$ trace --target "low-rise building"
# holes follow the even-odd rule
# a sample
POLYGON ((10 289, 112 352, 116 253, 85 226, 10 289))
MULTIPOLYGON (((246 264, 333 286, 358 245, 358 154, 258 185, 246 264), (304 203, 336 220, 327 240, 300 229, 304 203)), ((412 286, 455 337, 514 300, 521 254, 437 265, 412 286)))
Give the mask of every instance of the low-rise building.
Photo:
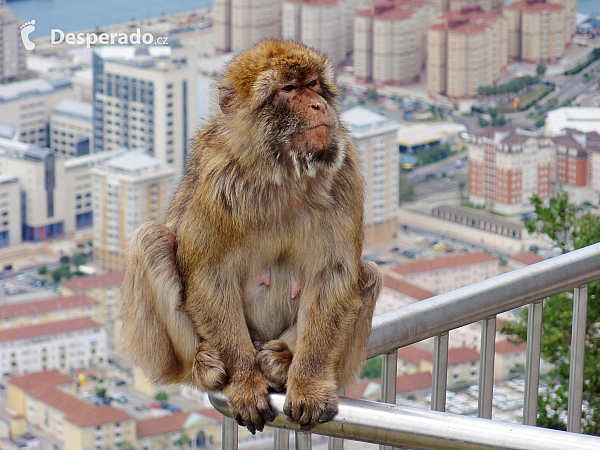
POLYGON ((483 252, 474 253, 460 254, 446 257, 410 262, 393 267, 391 271, 402 276, 403 279, 424 289, 431 290, 439 294, 460 288, 499 275, 499 260, 483 252))
POLYGON ((525 366, 526 358, 526 352, 527 346, 525 342, 517 344, 512 343, 507 340, 503 340, 495 344, 494 377, 495 380, 504 380, 509 379, 512 374, 511 371, 517 366, 525 366))
POLYGON ((99 303, 99 314, 102 322, 107 322, 114 321, 120 314, 117 303, 117 293, 123 279, 124 272, 120 271, 101 275, 75 277, 70 280, 62 282, 59 287, 60 291, 63 296, 69 296, 76 295, 85 296, 93 299, 99 303))
POLYGON ((522 252, 518 254, 512 256, 508 259, 506 268, 508 272, 509 271, 515 270, 543 261, 544 259, 538 255, 532 252, 522 252))
POLYGON ((88 318, 97 321, 101 321, 99 310, 100 304, 91 298, 84 295, 71 295, 73 296, 60 297, 44 300, 18 303, 4 304, 0 306, 0 329, 6 329, 59 321, 80 318, 88 318))
POLYGON ((436 293, 420 287, 405 280, 399 275, 393 272, 389 272, 384 275, 384 281, 382 289, 375 308, 374 315, 382 314, 389 311, 435 296, 436 293))
POLYGON ((22 243, 22 232, 21 228, 22 224, 21 217, 21 198, 19 182, 19 177, 11 173, 0 173, 0 247, 4 247, 16 245, 22 243))
POLYGON ((87 318, 77 318, 53 322, 49 322, 0 330, 0 375, 5 376, 13 376, 33 372, 56 369, 67 370, 84 369, 106 360, 107 352, 107 339, 106 332, 99 323, 87 318))

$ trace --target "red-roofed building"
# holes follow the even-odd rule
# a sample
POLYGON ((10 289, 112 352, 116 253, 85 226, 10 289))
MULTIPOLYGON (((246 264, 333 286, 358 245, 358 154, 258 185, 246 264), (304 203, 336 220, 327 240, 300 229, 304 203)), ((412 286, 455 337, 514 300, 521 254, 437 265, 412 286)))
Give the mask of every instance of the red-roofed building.
POLYGON ((382 291, 377 301, 374 314, 375 315, 381 314, 415 302, 427 299, 436 295, 436 293, 418 286, 407 281, 395 272, 390 271, 384 275, 384 281, 382 291))
POLYGON ((434 18, 435 9, 432 3, 418 0, 396 0, 384 2, 378 1, 368 9, 359 11, 354 18, 354 68, 357 81, 362 82, 373 82, 377 85, 403 85, 413 83, 418 81, 425 65, 427 48, 426 33, 427 28, 434 18))
POLYGON ((507 270, 510 271, 515 270, 543 261, 544 259, 538 255, 532 252, 523 252, 516 255, 511 256, 508 260, 507 265, 507 270))
POLYGON ((140 448, 155 449, 163 448, 165 442, 173 443, 178 441, 185 435, 188 439, 189 448, 201 448, 210 443, 217 443, 220 439, 220 426, 222 415, 214 410, 203 410, 188 412, 180 412, 164 417, 138 420, 136 425, 137 441, 140 448))
POLYGON ((427 65, 428 89, 431 95, 442 95, 457 99, 476 96, 480 86, 492 85, 501 76, 508 61, 508 50, 506 20, 502 15, 484 11, 480 4, 448 12, 438 17, 427 33, 427 65))
POLYGON ((84 295, 74 295, 66 297, 58 297, 50 299, 21 303, 7 304, 0 306, 0 329, 7 328, 20 327, 40 323, 56 321, 75 318, 87 318, 99 320, 99 303, 96 301, 84 295))
POLYGON ((0 330, 0 372, 3 376, 12 375, 56 369, 67 370, 82 368, 105 361, 107 353, 107 339, 106 332, 100 324, 87 318, 76 318, 67 320, 0 330))
POLYGON ((61 294, 65 296, 74 295, 78 294, 87 296, 97 301, 100 305, 99 311, 100 319, 103 323, 118 318, 119 314, 119 309, 117 306, 117 293, 123 279, 124 272, 120 271, 101 275, 78 277, 63 282, 60 286, 61 294))
MULTIPOLYGON (((432 373, 427 371, 398 376, 396 382, 396 393, 403 397, 423 397, 430 392, 432 385, 432 373)), ((362 399, 376 401, 380 401, 381 389, 381 378, 375 379, 364 379, 346 389, 344 396, 351 398, 362 399)))
POLYGON ((449 11, 459 12, 467 8, 471 7, 475 7, 480 6, 485 12, 491 12, 497 14, 502 14, 502 11, 505 4, 505 0, 449 0, 449 11))
POLYGON ((507 18, 508 24, 508 45, 510 58, 534 63, 543 62, 554 62, 563 56, 575 31, 575 14, 576 0, 524 0, 510 3, 504 10, 504 14, 507 18))
POLYGON ((497 380, 510 379, 511 371, 515 366, 520 365, 524 366, 526 361, 526 351, 527 347, 525 341, 515 345, 507 340, 503 340, 496 343, 495 348, 494 379, 497 380))
POLYGON ((446 292, 497 276, 499 272, 499 261, 484 252, 476 252, 426 260, 422 260, 403 264, 394 267, 390 270, 410 283, 425 289, 431 290, 438 294, 446 292))

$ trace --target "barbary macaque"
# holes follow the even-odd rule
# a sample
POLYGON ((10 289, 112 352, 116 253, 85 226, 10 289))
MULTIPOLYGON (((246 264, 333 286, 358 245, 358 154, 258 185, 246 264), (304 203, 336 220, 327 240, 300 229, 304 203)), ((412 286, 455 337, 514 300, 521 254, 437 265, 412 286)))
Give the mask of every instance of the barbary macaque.
POLYGON ((305 429, 330 420, 337 412, 337 396, 354 378, 364 357, 375 302, 381 288, 381 277, 375 265, 361 259, 363 239, 363 185, 358 154, 340 121, 336 100, 338 96, 332 68, 323 54, 295 42, 266 40, 235 57, 219 80, 219 112, 200 129, 185 173, 168 210, 164 224, 145 223, 132 235, 121 293, 123 305, 122 343, 128 355, 156 383, 190 383, 205 391, 222 390, 238 423, 254 433, 275 417, 269 404, 268 391, 286 391, 285 414, 305 429))

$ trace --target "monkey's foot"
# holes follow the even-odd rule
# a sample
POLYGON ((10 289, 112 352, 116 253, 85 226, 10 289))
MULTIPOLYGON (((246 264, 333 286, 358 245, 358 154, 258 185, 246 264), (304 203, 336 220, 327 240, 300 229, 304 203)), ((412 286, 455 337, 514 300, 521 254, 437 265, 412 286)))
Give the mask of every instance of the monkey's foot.
POLYGON ((257 351, 256 358, 261 371, 270 383, 270 388, 276 392, 281 392, 285 390, 289 366, 292 360, 292 352, 284 341, 278 340, 272 340, 268 341, 255 341, 254 345, 257 351))
POLYGON ((239 380, 233 380, 227 385, 223 391, 228 399, 232 414, 236 421, 241 426, 245 426, 253 435, 257 431, 263 431, 265 423, 275 420, 275 414, 269 403, 268 382, 260 372, 256 372, 252 375, 247 375, 239 380))
POLYGON ((306 388, 298 389, 288 383, 288 388, 283 410, 289 421, 301 424, 301 431, 308 431, 316 425, 330 421, 338 413, 338 399, 333 391, 315 383, 306 386, 306 388))
POLYGON ((206 342, 202 342, 197 346, 193 368, 193 381, 198 388, 203 391, 207 391, 222 390, 227 382, 227 374, 225 368, 218 351, 207 344, 206 342))

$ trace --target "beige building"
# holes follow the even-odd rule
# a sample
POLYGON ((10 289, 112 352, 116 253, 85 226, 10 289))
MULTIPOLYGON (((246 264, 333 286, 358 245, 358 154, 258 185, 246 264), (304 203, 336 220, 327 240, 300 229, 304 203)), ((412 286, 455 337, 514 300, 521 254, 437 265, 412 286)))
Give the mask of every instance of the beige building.
POLYGON ((76 96, 69 78, 36 78, 22 81, 17 81, 0 85, 0 123, 9 128, 2 136, 43 147, 49 147, 49 127, 50 115, 57 104, 66 99, 75 100, 76 96))
POLYGON ((18 176, 13 174, 4 172, 0 174, 0 248, 3 247, 16 245, 22 242, 21 235, 22 231, 21 226, 21 197, 18 176))
POLYGON ((451 291, 499 275, 499 260, 483 252, 475 253, 461 254, 433 259, 410 262, 393 267, 391 271, 400 276, 405 280, 422 288, 427 289, 439 294, 451 291))
POLYGON ((462 11, 460 9, 476 6, 482 7, 484 11, 488 12, 492 12, 497 14, 502 15, 505 4, 505 0, 449 0, 449 6, 448 10, 458 12, 462 11))
POLYGON ((520 214, 532 210, 529 199, 535 192, 543 199, 549 199, 553 169, 555 165, 550 139, 540 137, 535 133, 515 128, 497 129, 487 128, 480 133, 471 137, 468 146, 469 172, 469 201, 476 205, 487 205, 497 212, 507 215, 520 214))
POLYGON ((412 83, 418 81, 425 65, 427 49, 427 28, 433 20, 435 12, 433 5, 427 2, 415 0, 395 0, 397 1, 377 5, 371 8, 357 12, 355 17, 354 46, 355 74, 358 81, 365 82, 373 82, 379 85, 399 85, 412 83))
POLYGON ((356 107, 342 113, 342 120, 349 128, 351 138, 360 153, 362 162, 366 188, 364 209, 365 225, 365 244, 391 239, 396 230, 397 224, 399 185, 399 157, 397 145, 397 123, 362 107, 356 107))
POLYGON ((481 7, 470 7, 457 12, 448 12, 438 18, 428 31, 427 59, 428 89, 431 94, 439 94, 456 99, 475 96, 480 86, 491 85, 499 78, 508 61, 508 53, 506 20, 503 16, 489 12, 484 12, 481 7))
POLYGON ((495 344, 494 380, 505 380, 510 378, 512 369, 519 365, 525 366, 526 358, 526 343, 513 344, 507 340, 503 340, 495 344))
POLYGON ((349 50, 348 45, 348 9, 346 0, 285 0, 282 7, 282 38, 301 42, 311 47, 316 48, 327 54, 333 66, 337 66, 345 62, 349 50))
POLYGON ((95 262, 102 270, 111 271, 124 270, 127 244, 135 229, 147 221, 161 221, 171 196, 175 170, 149 155, 143 150, 135 150, 111 159, 103 166, 92 169, 93 178, 94 236, 93 246, 95 262))
POLYGON ((120 314, 118 305, 116 304, 117 298, 117 293, 123 278, 124 272, 114 272, 106 274, 90 276, 76 277, 61 283, 59 288, 62 295, 67 297, 75 295, 88 297, 94 299, 99 305, 98 309, 99 319, 103 322, 108 322, 113 321, 118 318, 120 314))
POLYGON ((6 6, 0 3, 0 83, 12 81, 22 77, 26 74, 26 51, 21 38, 21 25, 23 25, 24 21, 14 18, 10 9, 6 6))
POLYGON ((93 121, 94 128, 93 153, 119 148, 146 148, 152 156, 176 169, 178 176, 183 172, 187 156, 190 152, 190 141, 197 129, 197 58, 195 49, 181 46, 151 45, 143 46, 98 46, 93 49, 94 100, 93 121))
POLYGON ((570 2, 552 2, 548 0, 524 0, 513 2, 505 8, 504 13, 508 23, 508 54, 510 58, 533 63, 544 62, 554 62, 563 56, 574 32, 575 17, 571 15, 573 6, 570 2))
POLYGON ((70 296, 60 297, 44 300, 20 303, 5 304, 0 307, 0 329, 7 329, 12 328, 79 318, 88 318, 97 321, 102 321, 99 308, 100 304, 95 300, 84 295, 72 295, 70 296))
POLYGON ((89 155, 93 133, 92 120, 92 105, 74 100, 62 100, 54 109, 50 117, 50 138, 49 147, 57 154, 61 155, 66 158, 77 156, 89 155))
POLYGON ((101 324, 86 317, 77 318, 4 329, 0 331, 0 372, 1 376, 16 375, 54 369, 66 370, 85 369, 106 361, 107 351, 107 335, 101 324))
POLYGON ((281 28, 282 2, 273 0, 215 0, 213 12, 214 22, 214 40, 216 53, 224 53, 243 50, 264 39, 281 37, 281 28))
POLYGON ((109 448, 117 448, 123 443, 136 444, 136 424, 132 416, 116 408, 109 406, 97 407, 75 397, 75 384, 73 379, 56 371, 46 371, 26 375, 9 380, 7 384, 8 410, 14 416, 23 416, 31 426, 37 427, 59 440, 62 450, 91 450, 109 448))

